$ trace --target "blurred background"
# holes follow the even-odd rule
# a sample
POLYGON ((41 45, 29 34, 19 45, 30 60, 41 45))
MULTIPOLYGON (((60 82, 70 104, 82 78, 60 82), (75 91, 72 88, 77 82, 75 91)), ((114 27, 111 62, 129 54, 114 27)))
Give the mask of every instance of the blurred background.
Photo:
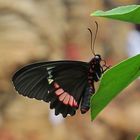
POLYGON ((42 101, 38 101, 34 99, 28 99, 17 94, 12 85, 11 80, 13 73, 21 67, 33 62, 55 60, 69 59, 85 61, 89 61, 93 56, 90 49, 90 35, 87 29, 89 27, 95 30, 95 26, 94 21, 96 20, 99 25, 99 29, 95 47, 96 52, 102 55, 109 65, 114 65, 125 59, 138 53, 140 53, 139 45, 140 39, 140 27, 137 25, 101 18, 89 17, 90 13, 98 9, 107 10, 120 5, 136 4, 139 1, 133 0, 118 1, 112 0, 11 0, 0 0, 0 140, 67 140, 134 140, 138 133, 140 133, 140 79, 135 81, 124 90, 102 111, 95 121, 91 122, 89 112, 82 116, 79 111, 75 116, 64 119, 60 116, 56 117, 53 115, 53 111, 49 111, 49 105, 42 101))

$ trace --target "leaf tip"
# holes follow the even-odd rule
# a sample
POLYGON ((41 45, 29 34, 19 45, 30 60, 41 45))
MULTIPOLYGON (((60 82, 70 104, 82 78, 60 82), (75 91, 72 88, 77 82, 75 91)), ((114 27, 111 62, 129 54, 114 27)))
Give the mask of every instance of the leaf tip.
POLYGON ((104 15, 104 11, 98 10, 90 14, 90 16, 94 16, 99 17, 104 15))
POLYGON ((94 13, 91 13, 90 16, 94 16, 94 13))

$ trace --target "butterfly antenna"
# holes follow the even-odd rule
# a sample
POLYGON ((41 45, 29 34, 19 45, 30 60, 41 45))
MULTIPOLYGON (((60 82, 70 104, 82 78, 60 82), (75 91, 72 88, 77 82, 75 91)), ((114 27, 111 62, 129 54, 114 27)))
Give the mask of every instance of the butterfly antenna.
POLYGON ((98 24, 95 20, 96 27, 95 36, 93 40, 93 34, 90 28, 87 29, 89 30, 91 37, 91 50, 94 56, 95 54, 94 48, 97 35, 98 31, 98 24))
POLYGON ((93 36, 92 32, 90 28, 87 29, 89 30, 91 37, 91 50, 93 54, 94 55, 95 55, 94 50, 92 48, 93 40, 93 36))

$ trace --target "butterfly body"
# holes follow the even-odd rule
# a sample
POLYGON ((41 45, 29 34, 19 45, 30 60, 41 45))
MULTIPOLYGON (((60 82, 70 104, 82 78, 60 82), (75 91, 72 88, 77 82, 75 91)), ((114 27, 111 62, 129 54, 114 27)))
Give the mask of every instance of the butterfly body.
POLYGON ((93 57, 89 63, 88 76, 88 86, 85 93, 84 92, 84 96, 81 104, 81 113, 83 114, 85 113, 89 110, 90 106, 90 97, 91 97, 94 92, 95 94, 94 82, 100 81, 99 80, 103 72, 103 69, 101 65, 100 66, 101 59, 100 55, 96 55, 94 58, 93 57))

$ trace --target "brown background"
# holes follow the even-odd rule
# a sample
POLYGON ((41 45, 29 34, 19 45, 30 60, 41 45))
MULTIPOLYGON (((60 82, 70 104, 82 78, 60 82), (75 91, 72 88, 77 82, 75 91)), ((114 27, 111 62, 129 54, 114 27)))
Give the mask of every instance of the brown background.
MULTIPOLYGON (((89 112, 85 115, 81 115, 78 111, 76 116, 67 118, 58 124, 54 124, 50 121, 49 116, 50 113, 48 104, 40 101, 28 99, 18 95, 15 91, 12 85, 11 80, 12 75, 18 68, 30 63, 45 60, 75 59, 85 61, 89 61, 93 56, 90 49, 90 37, 87 28, 90 27, 94 29, 94 20, 98 21, 99 27, 98 35, 95 46, 97 52, 101 54, 106 59, 109 64, 113 65, 128 57, 125 49, 126 43, 127 33, 133 28, 131 24, 100 18, 89 17, 91 12, 97 9, 110 9, 115 5, 106 5, 100 0, 45 0, 0 0, 0 140, 70 140, 133 140, 140 131, 140 87, 139 89, 140 84, 139 80, 135 81, 128 87, 116 98, 111 102, 97 118, 95 121, 91 122, 89 112)), ((116 1, 111 0, 116 5, 135 4, 134 0, 116 1)))

